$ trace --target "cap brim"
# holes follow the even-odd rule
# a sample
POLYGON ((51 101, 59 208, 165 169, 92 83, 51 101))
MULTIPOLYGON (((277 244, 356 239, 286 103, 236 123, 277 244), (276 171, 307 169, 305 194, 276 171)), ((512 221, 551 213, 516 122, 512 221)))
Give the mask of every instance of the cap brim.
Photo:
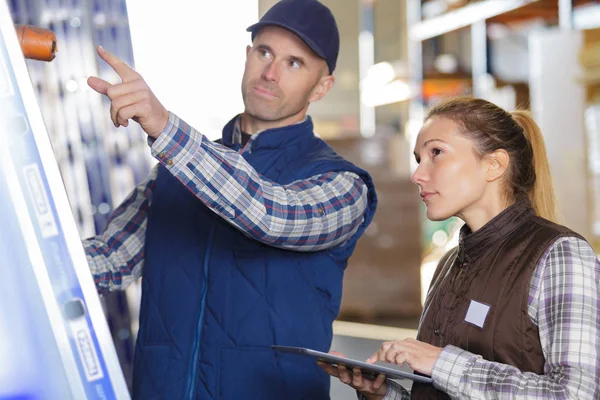
POLYGON ((313 41, 302 33, 292 27, 285 24, 278 22, 262 21, 248 27, 245 31, 251 32, 255 34, 262 28, 266 26, 275 26, 280 27, 289 31, 295 34, 307 44, 309 48, 313 51, 320 57, 326 60, 326 56, 324 51, 313 41))

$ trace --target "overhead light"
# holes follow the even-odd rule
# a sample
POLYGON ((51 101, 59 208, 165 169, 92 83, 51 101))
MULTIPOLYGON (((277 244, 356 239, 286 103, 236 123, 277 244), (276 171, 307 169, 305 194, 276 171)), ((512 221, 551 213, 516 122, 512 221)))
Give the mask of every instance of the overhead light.
POLYGON ((435 67, 438 71, 442 73, 449 74, 455 73, 458 69, 458 61, 455 55, 449 54, 441 54, 436 58, 434 63, 435 67))
POLYGON ((410 99, 412 91, 406 80, 407 74, 406 62, 398 60, 377 63, 368 68, 367 72, 361 82, 361 101, 364 106, 369 107, 374 107, 404 101, 410 99))
POLYGON ((405 101, 411 98, 412 91, 408 83, 400 80, 396 80, 382 85, 371 87, 364 87, 361 93, 361 102, 368 107, 375 107, 398 102, 405 101))
POLYGON ((388 83, 392 81, 396 76, 395 70, 391 63, 387 62, 381 62, 370 67, 365 77, 362 82, 363 87, 371 87, 383 85, 388 83))

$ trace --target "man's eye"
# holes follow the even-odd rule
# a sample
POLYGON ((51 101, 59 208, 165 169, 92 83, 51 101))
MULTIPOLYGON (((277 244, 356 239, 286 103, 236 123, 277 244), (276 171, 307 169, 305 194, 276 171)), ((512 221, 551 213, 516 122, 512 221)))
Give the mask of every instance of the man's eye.
POLYGON ((270 52, 266 51, 268 50, 260 49, 259 52, 260 56, 264 58, 270 58, 271 56, 270 52))
POLYGON ((290 67, 294 69, 297 69, 301 67, 301 64, 297 61, 294 60, 290 61, 290 67))

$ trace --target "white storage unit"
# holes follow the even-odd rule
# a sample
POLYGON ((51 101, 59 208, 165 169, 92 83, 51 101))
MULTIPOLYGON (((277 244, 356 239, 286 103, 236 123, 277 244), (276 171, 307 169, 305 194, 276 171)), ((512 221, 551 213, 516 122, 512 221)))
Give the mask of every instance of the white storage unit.
POLYGON ((0 289, 0 398, 47 399, 125 399, 129 396, 95 286, 92 280, 65 190, 15 32, 6 3, 0 0, 0 156, 0 208, 2 215, 0 230, 0 251, 2 255, 0 289))

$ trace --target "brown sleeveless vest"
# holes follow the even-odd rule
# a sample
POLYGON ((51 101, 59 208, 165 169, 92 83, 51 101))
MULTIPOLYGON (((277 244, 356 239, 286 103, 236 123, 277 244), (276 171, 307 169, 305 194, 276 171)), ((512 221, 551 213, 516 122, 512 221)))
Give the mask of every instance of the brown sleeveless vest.
MULTIPOLYGON (((461 229, 458 247, 448 252, 439 263, 433 278, 421 318, 417 339, 441 347, 450 344, 482 356, 484 359, 514 366, 521 370, 543 375, 544 359, 537 326, 532 323, 528 314, 528 297, 532 275, 542 254, 557 239, 564 236, 580 236, 568 229, 536 216, 528 201, 521 201, 509 207, 473 234, 466 225, 461 229), (479 320, 475 324, 464 321, 472 301, 490 306, 482 326, 479 320)), ((414 382, 411 394, 411 399, 450 399, 447 395, 431 386, 414 382)))

